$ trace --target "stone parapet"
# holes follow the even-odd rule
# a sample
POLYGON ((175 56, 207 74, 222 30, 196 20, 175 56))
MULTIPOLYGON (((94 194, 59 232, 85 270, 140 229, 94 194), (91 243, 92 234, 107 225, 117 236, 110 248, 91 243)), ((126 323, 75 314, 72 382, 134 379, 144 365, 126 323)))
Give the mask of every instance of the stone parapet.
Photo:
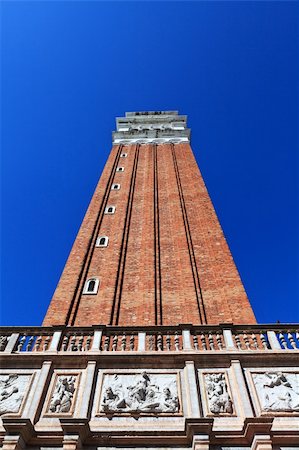
POLYGON ((164 143, 171 142, 175 143, 184 142, 190 142, 190 129, 187 128, 187 116, 183 115, 178 115, 178 111, 151 111, 147 112, 127 112, 125 117, 116 119, 117 131, 113 132, 113 144, 154 143, 164 143))
POLYGON ((195 326, 185 324, 171 327, 115 327, 109 326, 79 327, 1 327, 0 416, 0 438, 4 449, 31 448, 95 449, 135 448, 172 449, 219 449, 234 446, 246 449, 265 449, 299 446, 299 406, 298 327, 294 325, 264 325, 236 326, 229 324, 214 326, 195 326))

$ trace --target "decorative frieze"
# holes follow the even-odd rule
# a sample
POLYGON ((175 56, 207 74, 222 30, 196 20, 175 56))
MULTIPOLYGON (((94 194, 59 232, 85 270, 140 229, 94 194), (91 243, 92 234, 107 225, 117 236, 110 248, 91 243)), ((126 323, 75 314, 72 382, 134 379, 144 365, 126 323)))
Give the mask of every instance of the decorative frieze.
POLYGON ((175 413, 179 411, 179 405, 177 381, 175 374, 150 374, 146 372, 136 374, 105 374, 102 389, 100 405, 100 411, 107 413, 175 413))
POLYGON ((47 405, 46 414, 54 414, 58 415, 62 414, 72 414, 75 404, 79 378, 79 374, 72 374, 64 373, 62 374, 55 374, 51 392, 47 405))
POLYGON ((262 373, 253 373, 252 376, 257 394, 262 411, 284 412, 299 411, 299 373, 290 373, 278 371, 269 371, 262 373))
POLYGON ((32 375, 27 374, 21 375, 14 373, 9 374, 5 374, 0 375, 0 415, 8 413, 13 413, 18 414, 27 392, 32 375))
POLYGON ((233 414, 234 411, 232 399, 229 393, 228 383, 226 379, 225 373, 218 372, 216 373, 208 373, 204 374, 204 380, 208 403, 209 412, 213 414, 233 414))

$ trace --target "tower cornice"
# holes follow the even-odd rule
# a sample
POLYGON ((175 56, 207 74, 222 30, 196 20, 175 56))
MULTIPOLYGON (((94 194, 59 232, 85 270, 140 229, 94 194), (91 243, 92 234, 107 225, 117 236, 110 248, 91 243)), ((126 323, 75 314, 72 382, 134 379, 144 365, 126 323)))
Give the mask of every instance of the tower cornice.
POLYGON ((178 111, 150 111, 148 112, 127 112, 124 117, 116 118, 116 126, 117 130, 113 133, 113 144, 124 144, 147 143, 170 143, 190 142, 190 129, 187 128, 187 115, 178 115, 178 111))

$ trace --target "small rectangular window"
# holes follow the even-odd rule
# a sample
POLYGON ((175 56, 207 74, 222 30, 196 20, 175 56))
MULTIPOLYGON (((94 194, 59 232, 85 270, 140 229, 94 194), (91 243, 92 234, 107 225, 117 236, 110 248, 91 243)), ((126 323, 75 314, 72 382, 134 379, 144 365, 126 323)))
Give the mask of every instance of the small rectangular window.
POLYGON ((116 170, 116 172, 123 172, 124 171, 124 167, 118 167, 116 170))
POLYGON ((83 291, 83 294, 97 294, 99 285, 99 279, 97 278, 91 278, 86 281, 83 291))
POLYGON ((109 238, 106 236, 99 236, 96 241, 96 247, 107 247, 108 245, 109 238))
POLYGON ((127 157, 127 153, 123 153, 119 156, 122 158, 123 158, 127 157))
POLYGON ((105 209, 105 214, 114 214, 115 212, 116 207, 114 206, 107 206, 105 209))
POLYGON ((112 190, 119 190, 120 188, 120 184, 113 184, 112 186, 112 190))

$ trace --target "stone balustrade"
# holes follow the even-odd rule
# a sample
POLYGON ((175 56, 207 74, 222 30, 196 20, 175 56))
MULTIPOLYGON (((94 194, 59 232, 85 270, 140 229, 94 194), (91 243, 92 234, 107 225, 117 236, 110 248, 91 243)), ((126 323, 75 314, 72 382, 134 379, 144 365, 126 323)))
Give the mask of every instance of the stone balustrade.
POLYGON ((116 327, 110 326, 76 327, 0 327, 0 352, 11 353, 36 352, 81 352, 94 351, 105 352, 132 351, 152 352, 161 351, 168 352, 173 351, 177 352, 192 351, 196 352, 217 351, 264 351, 299 350, 299 332, 295 325, 270 325, 236 326, 223 324, 218 326, 199 326, 183 325, 168 327, 163 326, 149 327, 116 327))
POLYGON ((219 450, 236 447, 240 450, 282 450, 299 445, 299 338, 297 325, 254 325, 246 326, 227 324, 200 326, 184 324, 178 326, 136 327, 96 326, 90 327, 4 327, 0 329, 0 443, 4 450, 75 450, 80 448, 87 450, 143 449, 162 450, 219 450))

